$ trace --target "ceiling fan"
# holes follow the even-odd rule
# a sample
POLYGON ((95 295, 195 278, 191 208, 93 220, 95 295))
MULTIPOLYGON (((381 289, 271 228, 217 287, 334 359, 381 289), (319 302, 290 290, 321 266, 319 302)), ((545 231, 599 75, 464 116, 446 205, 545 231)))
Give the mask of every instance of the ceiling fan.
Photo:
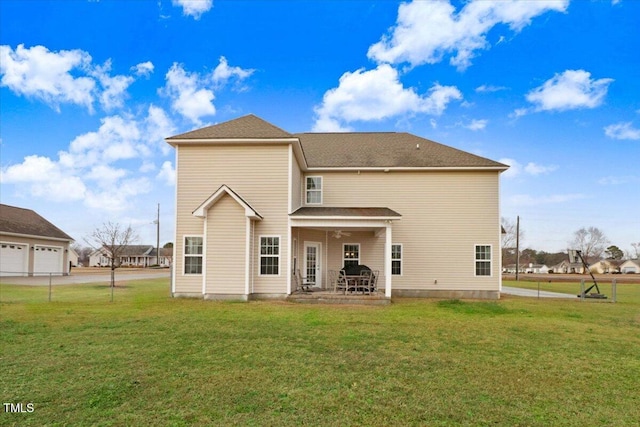
POLYGON ((339 239, 343 236, 350 236, 351 234, 350 232, 346 232, 341 230, 335 230, 333 233, 333 237, 337 239, 339 239))

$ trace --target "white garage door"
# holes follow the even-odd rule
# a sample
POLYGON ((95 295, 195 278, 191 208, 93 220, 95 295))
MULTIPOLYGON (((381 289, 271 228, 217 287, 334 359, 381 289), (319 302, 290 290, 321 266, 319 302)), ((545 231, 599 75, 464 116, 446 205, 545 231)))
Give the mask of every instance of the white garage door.
POLYGON ((58 274, 62 274, 63 270, 63 264, 62 247, 39 246, 35 246, 34 275, 48 275, 49 273, 58 274))
POLYGON ((28 246, 8 243, 0 243, 0 276, 27 276, 28 264, 28 246))

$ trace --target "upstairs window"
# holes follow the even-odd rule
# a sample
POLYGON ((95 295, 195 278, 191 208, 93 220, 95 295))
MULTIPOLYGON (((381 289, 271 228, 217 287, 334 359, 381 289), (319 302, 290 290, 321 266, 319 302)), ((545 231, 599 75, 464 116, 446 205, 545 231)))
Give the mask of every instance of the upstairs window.
POLYGON ((306 204, 322 204, 322 176, 310 176, 306 178, 306 204))
POLYGON ((491 245, 475 245, 475 276, 491 276, 491 245))

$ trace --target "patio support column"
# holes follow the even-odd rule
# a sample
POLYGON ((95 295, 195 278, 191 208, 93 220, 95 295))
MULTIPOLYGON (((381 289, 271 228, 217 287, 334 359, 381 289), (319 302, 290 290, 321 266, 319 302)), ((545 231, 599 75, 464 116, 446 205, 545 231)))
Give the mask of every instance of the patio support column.
POLYGON ((392 248, 392 229, 391 224, 389 221, 386 226, 385 237, 385 254, 384 261, 385 283, 385 297, 391 298, 391 290, 392 282, 391 278, 392 274, 392 262, 391 258, 392 248))

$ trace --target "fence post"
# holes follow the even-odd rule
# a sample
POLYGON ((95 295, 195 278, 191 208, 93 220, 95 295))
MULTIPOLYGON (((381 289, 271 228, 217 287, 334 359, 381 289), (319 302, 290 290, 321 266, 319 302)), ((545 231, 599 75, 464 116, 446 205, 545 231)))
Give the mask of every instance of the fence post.
POLYGON ((52 296, 52 273, 49 273, 49 288, 48 301, 51 302, 52 296))
POLYGON ((580 297, 582 302, 584 302, 585 298, 585 281, 583 278, 580 283, 580 297))
POLYGON ((614 279, 612 281, 612 299, 614 303, 617 301, 617 281, 618 280, 614 279))

